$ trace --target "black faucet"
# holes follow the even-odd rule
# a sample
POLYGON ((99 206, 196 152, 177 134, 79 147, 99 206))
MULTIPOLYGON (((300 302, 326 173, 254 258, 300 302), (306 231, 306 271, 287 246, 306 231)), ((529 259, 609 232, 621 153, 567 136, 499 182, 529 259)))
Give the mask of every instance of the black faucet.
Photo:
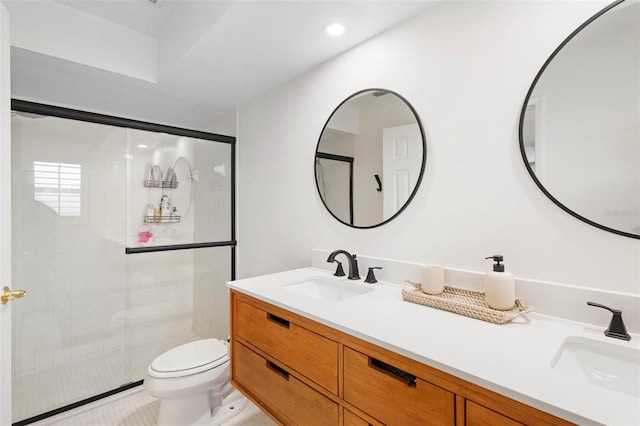
POLYGON ((622 312, 619 310, 610 308, 606 306, 597 303, 591 302, 587 302, 588 305, 605 309, 610 311, 613 315, 608 328, 605 330, 604 334, 608 337, 616 338, 626 340, 630 340, 631 338, 627 331, 622 318, 622 312))
POLYGON ((343 254, 347 257, 349 268, 348 279, 353 280, 358 280, 360 279, 357 260, 356 255, 352 255, 344 250, 336 250, 331 253, 327 259, 327 263, 331 263, 335 262, 335 257, 339 254, 343 254))
POLYGON ((384 269, 381 267, 369 267, 367 276, 365 280, 365 283, 371 283, 369 284, 376 283, 379 281, 375 278, 374 269, 384 269))

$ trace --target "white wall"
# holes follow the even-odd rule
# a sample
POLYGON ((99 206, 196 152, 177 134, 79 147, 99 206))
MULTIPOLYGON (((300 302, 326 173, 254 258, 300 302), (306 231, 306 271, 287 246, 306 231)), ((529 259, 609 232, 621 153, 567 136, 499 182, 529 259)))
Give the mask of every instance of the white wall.
POLYGON ((196 128, 204 131, 222 135, 235 136, 237 135, 237 114, 235 109, 233 109, 204 123, 200 123, 196 128))
POLYGON ((608 2, 559 1, 555 2, 521 1, 458 1, 443 3, 411 21, 361 45, 290 82, 238 108, 238 176, 239 276, 246 277, 308 265, 311 248, 344 249, 361 254, 480 271, 488 270, 489 264, 483 257, 497 253, 505 255, 507 269, 519 277, 634 293, 640 292, 640 241, 598 230, 566 214, 545 197, 529 178, 519 153, 518 121, 523 99, 537 71, 551 53, 566 36, 608 2), (371 87, 388 88, 404 96, 415 108, 425 127, 428 151, 426 172, 420 189, 410 206, 398 218, 383 227, 367 230, 351 229, 337 222, 325 210, 315 188, 312 166, 316 142, 325 122, 338 103, 354 92, 371 87))

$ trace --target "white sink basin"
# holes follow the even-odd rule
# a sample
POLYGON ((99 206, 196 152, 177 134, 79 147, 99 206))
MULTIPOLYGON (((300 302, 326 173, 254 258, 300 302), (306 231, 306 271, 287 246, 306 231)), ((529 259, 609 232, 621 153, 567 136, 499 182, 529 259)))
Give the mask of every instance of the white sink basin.
POLYGON ((632 396, 640 399, 640 353, 638 349, 575 336, 571 336, 566 338, 556 354, 551 364, 552 368, 563 373, 596 385, 632 396))
POLYGON ((285 289, 318 299, 329 301, 339 301, 347 299, 372 291, 373 289, 344 280, 338 281, 323 277, 315 277, 283 286, 285 289))

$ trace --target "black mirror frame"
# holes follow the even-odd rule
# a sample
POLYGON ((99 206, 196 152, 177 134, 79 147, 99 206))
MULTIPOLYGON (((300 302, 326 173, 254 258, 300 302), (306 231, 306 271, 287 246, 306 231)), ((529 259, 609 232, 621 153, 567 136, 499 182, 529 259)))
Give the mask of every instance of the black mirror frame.
POLYGON ((548 191, 536 176, 529 164, 525 150, 523 130, 526 110, 528 106, 529 101, 537 83, 548 66, 556 56, 567 44, 571 40, 586 27, 598 18, 626 0, 616 0, 595 14, 576 29, 557 47, 545 62, 535 77, 526 95, 521 111, 519 121, 519 138, 520 152, 526 168, 530 176, 541 191, 555 204, 563 210, 578 219, 588 224, 600 229, 619 235, 640 240, 640 235, 626 232, 611 228, 591 220, 575 212, 563 204, 548 191))
POLYGON ((314 157, 314 177, 317 193, 325 208, 336 220, 343 224, 352 228, 361 229, 369 229, 381 226, 393 220, 404 211, 411 202, 416 194, 421 184, 425 172, 427 157, 427 149, 425 132, 420 118, 415 109, 407 99, 399 94, 389 89, 375 88, 367 88, 354 93, 343 100, 333 111, 325 122, 317 142, 314 157), (315 176, 315 163, 317 156, 321 139, 328 123, 342 105, 357 96, 367 92, 376 92, 376 91, 388 93, 394 95, 403 101, 406 106, 410 109, 414 116, 418 125, 421 135, 422 145, 423 151, 421 169, 416 184, 407 200, 404 204, 394 215, 379 223, 367 226, 359 226, 348 223, 339 218, 330 210, 321 194, 317 179, 315 176))

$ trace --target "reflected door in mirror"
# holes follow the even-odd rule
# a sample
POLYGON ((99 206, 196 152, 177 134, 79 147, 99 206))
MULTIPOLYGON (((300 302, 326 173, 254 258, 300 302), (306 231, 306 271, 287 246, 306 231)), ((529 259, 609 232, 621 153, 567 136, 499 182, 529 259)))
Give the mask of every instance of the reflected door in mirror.
POLYGON ((383 217, 390 217, 397 213, 408 200, 412 190, 416 186, 420 174, 422 142, 420 130, 417 124, 406 125, 383 129, 383 217))

